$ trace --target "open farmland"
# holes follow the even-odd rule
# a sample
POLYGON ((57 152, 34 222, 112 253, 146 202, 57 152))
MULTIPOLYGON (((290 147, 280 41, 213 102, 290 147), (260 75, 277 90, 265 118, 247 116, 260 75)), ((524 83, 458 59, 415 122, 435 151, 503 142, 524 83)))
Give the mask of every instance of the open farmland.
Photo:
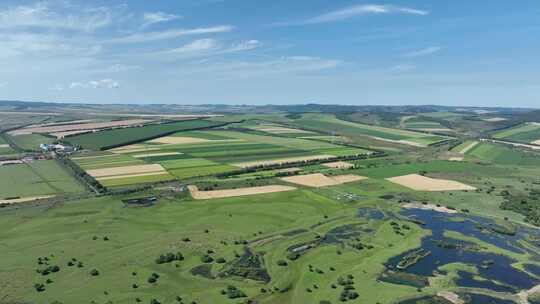
POLYGON ((37 161, 27 164, 18 164, 14 165, 0 166, 0 199, 12 197, 21 197, 19 198, 79 192, 84 191, 84 187, 80 184, 54 160, 47 160, 45 161, 37 161))
POLYGON ((198 129, 212 127, 220 124, 219 123, 202 120, 186 120, 188 121, 183 121, 159 124, 147 125, 148 126, 125 128, 109 130, 100 132, 77 135, 68 138, 65 140, 73 145, 82 146, 83 148, 97 150, 104 150, 113 148, 164 136, 183 130, 198 129))
POLYGON ((535 144, 535 142, 540 140, 540 123, 534 123, 531 122, 523 124, 514 127, 497 132, 492 135, 493 138, 512 141, 526 143, 531 143, 535 144))
POLYGON ((63 138, 70 135, 81 133, 98 131, 102 129, 125 127, 145 124, 151 122, 151 120, 133 119, 131 120, 122 120, 103 122, 94 122, 86 120, 63 123, 53 123, 37 125, 34 125, 9 132, 10 135, 44 134, 50 134, 58 138, 63 138))
POLYGON ((511 148, 510 146, 506 145, 491 143, 480 143, 468 151, 466 155, 471 158, 504 165, 536 166, 540 166, 540 153, 531 151, 524 151, 517 148, 511 148))
POLYGON ((302 126, 308 130, 315 130, 327 133, 333 133, 349 137, 352 136, 362 135, 370 137, 374 139, 408 145, 421 147, 425 147, 431 144, 446 140, 449 137, 398 129, 369 125, 346 121, 339 119, 332 115, 322 114, 303 114, 301 118, 296 119, 290 122, 296 125, 302 126))
POLYGON ((46 136, 39 134, 29 134, 25 135, 10 136, 13 143, 18 147, 26 151, 36 151, 40 149, 40 144, 50 144, 56 141, 56 139, 52 137, 46 136))

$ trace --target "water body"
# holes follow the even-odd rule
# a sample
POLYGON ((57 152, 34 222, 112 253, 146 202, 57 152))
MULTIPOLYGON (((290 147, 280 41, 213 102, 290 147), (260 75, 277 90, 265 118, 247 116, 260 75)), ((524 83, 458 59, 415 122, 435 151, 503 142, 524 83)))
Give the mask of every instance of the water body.
POLYGON ((358 216, 370 219, 376 220, 380 220, 384 219, 385 215, 382 211, 375 208, 371 208, 366 207, 362 208, 359 208, 358 211, 358 216))
MULTIPOLYGON (((517 242, 517 236, 488 234, 481 232, 478 228, 478 224, 488 225, 491 221, 477 217, 468 217, 463 221, 452 220, 455 215, 441 213, 430 210, 410 209, 402 211, 402 215, 418 219, 426 224, 422 228, 432 230, 432 235, 425 237, 422 241, 422 248, 431 251, 431 254, 412 266, 404 270, 405 272, 428 276, 432 276, 438 267, 451 263, 460 263, 476 265, 479 276, 487 280, 475 280, 472 275, 466 272, 461 272, 462 277, 456 282, 459 286, 484 288, 492 290, 513 292, 523 289, 529 289, 540 283, 538 279, 533 277, 526 273, 510 266, 515 260, 503 255, 461 249, 472 243, 446 238, 443 235, 445 231, 455 231, 467 236, 471 236, 499 247, 515 252, 525 252, 517 242), (436 243, 441 240, 460 245, 454 249, 440 248, 436 243), (490 266, 485 268, 479 266, 486 261, 491 261, 490 266), (491 281, 501 282, 497 285, 491 281)), ((388 261, 386 266, 393 269, 397 264, 409 251, 393 258, 388 261)))

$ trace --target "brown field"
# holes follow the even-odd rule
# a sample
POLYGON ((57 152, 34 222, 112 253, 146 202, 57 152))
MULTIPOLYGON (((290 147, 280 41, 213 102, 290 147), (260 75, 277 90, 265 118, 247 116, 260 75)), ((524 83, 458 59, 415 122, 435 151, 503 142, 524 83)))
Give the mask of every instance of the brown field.
POLYGON ((248 168, 252 167, 263 166, 283 164, 296 162, 303 161, 307 161, 316 160, 327 159, 335 157, 334 155, 316 155, 312 156, 298 157, 291 158, 279 159, 263 161, 246 162, 242 163, 236 163, 232 165, 243 168, 248 168))
POLYGON ((287 186, 277 185, 264 186, 256 187, 252 187, 233 189, 222 190, 204 191, 200 191, 196 186, 190 185, 188 188, 193 198, 198 200, 222 198, 242 196, 252 195, 259 194, 280 192, 296 190, 296 188, 287 186))
POLYGON ((159 153, 141 154, 133 155, 133 157, 138 158, 150 157, 161 156, 179 155, 183 153, 177 152, 162 152, 164 153, 159 153))
POLYGON ((293 133, 314 133, 309 131, 304 130, 291 128, 276 126, 261 126, 260 127, 256 127, 253 129, 273 134, 293 133))
POLYGON ((141 152, 152 151, 161 150, 157 147, 153 148, 145 145, 138 144, 134 144, 132 145, 124 146, 119 148, 111 149, 110 152, 117 154, 124 154, 136 152, 141 152))
POLYGON ((165 169, 159 164, 149 164, 147 165, 142 165, 119 167, 109 168, 90 170, 87 171, 88 174, 95 178, 101 178, 105 177, 122 175, 137 174, 155 172, 161 172, 166 173, 165 169))
POLYGON ((460 151, 461 154, 465 154, 470 150, 472 149, 480 143, 476 141, 474 142, 473 142, 464 148, 460 151))
POLYGON ((54 195, 45 195, 47 196, 43 196, 25 197, 16 199, 6 200, 0 200, 0 205, 13 204, 27 202, 32 201, 49 198, 54 197, 54 195))
POLYGON ((539 145, 540 145, 540 140, 535 140, 537 141, 533 141, 532 144, 539 145))
POLYGON ((508 120, 505 118, 498 117, 495 117, 491 118, 483 119, 484 121, 489 122, 499 122, 508 120))
POLYGON ((347 162, 339 161, 337 162, 326 163, 322 164, 322 165, 329 168, 342 169, 347 169, 352 168, 356 165, 347 162))
POLYGON ((386 180, 417 191, 446 191, 469 190, 476 190, 476 188, 459 182, 450 180, 438 179, 431 178, 416 174, 410 174, 410 175, 388 178, 386 180))
POLYGON ((288 168, 276 170, 275 172, 282 173, 294 173, 302 171, 303 169, 296 167, 291 167, 293 168, 288 168))
POLYGON ((0 148, 8 148, 9 146, 9 144, 0 144, 0 148))
POLYGON ((450 156, 449 161, 463 161, 464 159, 464 157, 451 157, 450 156))
POLYGON ((443 206, 439 206, 432 204, 427 204, 427 205, 416 203, 408 203, 404 205, 401 207, 408 209, 416 209, 431 210, 444 213, 448 213, 452 214, 459 213, 455 210, 450 209, 443 206))
POLYGON ((0 161, 0 166, 7 165, 21 164, 25 163, 21 160, 8 160, 6 161, 0 161))
POLYGON ((363 180, 367 178, 365 177, 354 175, 327 176, 320 173, 314 173, 316 174, 300 175, 280 178, 287 182, 310 187, 322 187, 339 185, 345 183, 353 182, 363 180))
POLYGON ((24 128, 13 131, 8 134, 13 135, 20 135, 38 133, 54 133, 72 131, 80 131, 84 130, 87 131, 103 129, 110 128, 131 126, 136 125, 140 125, 151 121, 149 120, 137 119, 132 119, 128 120, 123 120, 106 122, 96 123, 84 123, 66 124, 51 126, 44 125, 40 125, 29 127, 24 128))
POLYGON ((86 133, 90 133, 94 131, 92 130, 78 130, 74 131, 70 131, 60 132, 49 133, 49 135, 55 136, 57 139, 61 139, 66 137, 69 136, 86 133))
POLYGON ((372 136, 368 136, 376 140, 390 142, 395 143, 408 145, 418 147, 426 147, 425 145, 418 143, 410 141, 404 140, 394 140, 383 138, 372 136))

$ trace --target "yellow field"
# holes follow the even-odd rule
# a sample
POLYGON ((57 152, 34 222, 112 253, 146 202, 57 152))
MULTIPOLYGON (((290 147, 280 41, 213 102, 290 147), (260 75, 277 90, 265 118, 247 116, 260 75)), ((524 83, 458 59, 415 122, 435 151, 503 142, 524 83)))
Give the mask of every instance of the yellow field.
POLYGON ((459 182, 450 180, 438 179, 431 178, 416 174, 410 174, 410 175, 388 178, 386 180, 403 186, 414 190, 421 191, 444 191, 467 190, 476 190, 476 188, 459 182))
POLYGON ((196 186, 190 185, 188 188, 193 198, 198 200, 222 198, 243 196, 259 194, 280 192, 296 190, 296 188, 287 186, 275 185, 243 188, 222 190, 204 191, 200 191, 196 186))

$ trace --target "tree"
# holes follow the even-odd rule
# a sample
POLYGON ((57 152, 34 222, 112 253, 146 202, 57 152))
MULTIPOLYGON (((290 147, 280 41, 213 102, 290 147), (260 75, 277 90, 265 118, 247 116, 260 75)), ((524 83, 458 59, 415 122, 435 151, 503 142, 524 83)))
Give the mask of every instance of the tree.
POLYGON ((90 275, 93 276, 99 276, 100 273, 99 272, 97 269, 93 269, 90 271, 90 275))

